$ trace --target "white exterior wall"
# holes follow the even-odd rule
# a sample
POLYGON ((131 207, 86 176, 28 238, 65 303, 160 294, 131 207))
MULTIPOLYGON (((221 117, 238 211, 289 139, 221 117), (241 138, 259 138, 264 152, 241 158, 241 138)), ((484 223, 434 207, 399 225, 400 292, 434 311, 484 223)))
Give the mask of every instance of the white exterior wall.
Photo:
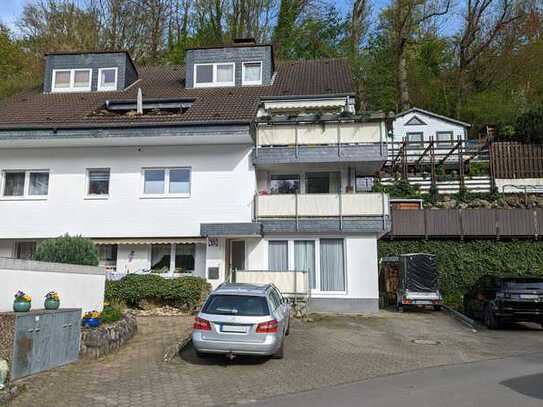
POLYGON ((425 114, 424 113, 415 111, 404 115, 395 119, 393 123, 393 142, 402 142, 406 136, 407 133, 423 133, 424 141, 429 141, 432 136, 435 141, 437 132, 453 132, 454 139, 466 139, 466 130, 464 126, 457 124, 425 114), (415 116, 422 120, 427 125, 405 125, 415 116))
POLYGON ((201 145, 188 146, 143 147, 140 152, 136 147, 20 149, 0 149, 0 170, 15 169, 46 169, 50 171, 49 194, 46 200, 10 200, 0 199, 0 211, 2 219, 0 239, 31 239, 55 237, 65 233, 82 235, 90 237, 172 237, 177 236, 192 237, 200 235, 200 222, 250 222, 252 218, 252 204, 256 188, 255 174, 250 159, 251 145, 201 145), (192 167, 191 182, 191 196, 187 198, 153 198, 143 197, 142 167, 192 167), (90 168, 110 168, 110 199, 86 199, 86 171, 90 168))
POLYGON ((499 192, 506 193, 519 193, 524 192, 525 188, 528 193, 533 192, 539 193, 543 192, 543 178, 525 178, 523 179, 495 179, 496 186, 499 192))
MULTIPOLYGON (((94 310, 102 311, 104 298, 105 273, 90 274, 90 273, 77 273, 78 266, 64 266, 74 268, 74 272, 57 272, 45 271, 41 268, 17 269, 0 267, 0 312, 12 311, 14 295, 19 289, 32 296, 32 309, 44 309, 44 296, 50 291, 58 291, 61 301, 61 308, 82 308, 83 312, 94 310)), ((47 265, 55 265, 51 263, 40 263, 47 265)), ((27 263, 37 263, 35 262, 23 262, 27 263)))
POLYGON ((220 284, 225 281, 226 272, 225 257, 225 245, 226 243, 224 238, 218 238, 216 239, 211 239, 208 241, 208 245, 206 249, 206 259, 205 263, 206 267, 206 277, 208 277, 207 273, 210 267, 217 267, 219 270, 219 279, 209 280, 208 281, 211 285, 213 289, 217 287, 220 284), (211 241, 216 243, 216 245, 210 243, 211 241))
POLYGON ((358 299, 378 299, 377 237, 374 235, 348 236, 289 235, 291 236, 274 236, 273 238, 251 239, 246 239, 246 265, 249 270, 268 270, 268 240, 289 240, 289 270, 295 269, 293 240, 316 240, 315 244, 316 260, 315 258, 316 274, 320 269, 320 261, 319 238, 343 238, 345 243, 346 291, 341 293, 333 292, 321 292, 314 289, 311 294, 313 298, 358 299))

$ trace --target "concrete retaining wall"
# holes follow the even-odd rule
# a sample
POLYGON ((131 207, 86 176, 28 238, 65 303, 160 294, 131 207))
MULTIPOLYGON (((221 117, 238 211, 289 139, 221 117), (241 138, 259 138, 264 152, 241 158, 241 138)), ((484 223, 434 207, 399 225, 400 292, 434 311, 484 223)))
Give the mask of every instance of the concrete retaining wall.
POLYGON ((12 311, 14 295, 19 289, 32 296, 32 309, 44 309, 44 296, 50 291, 57 291, 60 296, 62 308, 82 308, 83 312, 94 310, 102 310, 104 298, 105 280, 105 270, 97 267, 52 263, 6 258, 0 258, 0 312, 12 311))

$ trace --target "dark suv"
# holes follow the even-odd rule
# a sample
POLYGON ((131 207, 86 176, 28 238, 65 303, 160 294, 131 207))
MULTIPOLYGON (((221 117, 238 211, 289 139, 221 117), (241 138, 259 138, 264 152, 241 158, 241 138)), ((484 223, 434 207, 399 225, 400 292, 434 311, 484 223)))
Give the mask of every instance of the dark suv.
POLYGON ((534 322, 543 325, 543 277, 500 277, 488 275, 480 278, 477 282, 464 297, 464 311, 469 317, 481 319, 489 329, 498 329, 502 322, 534 322))

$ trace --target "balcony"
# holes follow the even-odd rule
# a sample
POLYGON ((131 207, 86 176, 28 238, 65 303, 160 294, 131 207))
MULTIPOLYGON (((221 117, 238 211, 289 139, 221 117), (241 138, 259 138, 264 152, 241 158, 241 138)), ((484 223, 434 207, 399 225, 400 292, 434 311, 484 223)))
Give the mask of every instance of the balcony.
POLYGON ((387 156, 384 121, 363 122, 355 121, 292 122, 287 120, 283 122, 267 122, 258 124, 256 130, 256 145, 253 157, 253 162, 256 166, 267 167, 284 164, 335 163, 352 163, 363 164, 365 169, 370 173, 379 169, 386 160, 387 156))
POLYGON ((331 194, 290 194, 256 195, 255 200, 255 219, 263 225, 263 233, 322 232, 372 232, 383 233, 388 231, 390 227, 389 214, 389 200, 388 195, 380 193, 335 193, 331 194))

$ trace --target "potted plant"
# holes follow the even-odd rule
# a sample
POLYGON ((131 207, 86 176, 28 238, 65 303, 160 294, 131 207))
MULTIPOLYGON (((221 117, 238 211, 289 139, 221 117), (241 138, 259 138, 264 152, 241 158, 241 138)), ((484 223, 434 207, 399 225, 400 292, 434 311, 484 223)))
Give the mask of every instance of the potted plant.
POLYGON ((47 293, 45 297, 44 308, 48 310, 56 310, 59 308, 60 304, 60 298, 58 292, 54 291, 49 291, 51 292, 47 293))
POLYGON ((13 310, 16 312, 27 312, 30 310, 31 306, 31 296, 27 294, 20 290, 13 296, 15 297, 13 305, 13 310))
POLYGON ((100 312, 93 310, 94 311, 89 311, 84 314, 82 322, 82 325, 91 328, 95 328, 99 326, 100 326, 101 322, 100 317, 100 312))

